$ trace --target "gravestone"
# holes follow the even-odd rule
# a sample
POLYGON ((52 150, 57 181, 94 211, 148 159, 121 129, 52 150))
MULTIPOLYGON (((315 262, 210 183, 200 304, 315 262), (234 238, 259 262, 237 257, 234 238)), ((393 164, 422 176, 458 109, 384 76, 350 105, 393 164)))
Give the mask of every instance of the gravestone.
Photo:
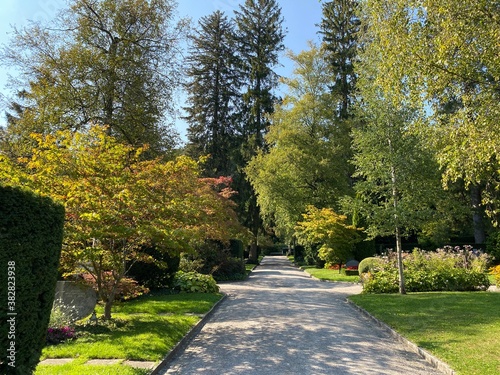
POLYGON ((87 316, 93 312, 97 302, 97 296, 95 291, 89 286, 83 285, 80 283, 69 281, 58 281, 57 283, 54 304, 58 306, 63 311, 74 320, 78 320, 87 316))
POLYGON ((352 260, 347 261, 345 266, 346 268, 349 267, 357 267, 359 266, 359 262, 356 260, 352 259, 352 260))

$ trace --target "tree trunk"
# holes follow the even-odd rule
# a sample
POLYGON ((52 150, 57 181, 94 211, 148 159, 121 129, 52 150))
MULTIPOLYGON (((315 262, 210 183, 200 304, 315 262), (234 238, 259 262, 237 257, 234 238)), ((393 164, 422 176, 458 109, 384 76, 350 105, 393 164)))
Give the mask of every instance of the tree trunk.
POLYGON ((258 259, 257 251, 258 252, 257 239, 253 240, 250 246, 249 257, 249 263, 252 264, 256 264, 258 259))
POLYGON ((406 294, 405 283, 403 268, 402 246, 402 241, 401 237, 400 228, 396 227, 395 231, 396 235, 396 244, 397 254, 398 266, 399 286, 399 290, 400 294, 406 294))
POLYGON ((479 185, 475 184, 476 185, 471 185, 470 190, 471 204, 473 212, 473 219, 474 239, 476 244, 484 244, 486 241, 486 235, 484 225, 484 221, 483 208, 481 204, 481 189, 479 185))
MULTIPOLYGON (((404 274, 403 271, 402 250, 402 246, 401 229, 399 225, 399 215, 398 211, 399 199, 399 193, 397 187, 397 182, 396 170, 393 164, 391 168, 392 193, 394 212, 395 233, 396 239, 396 244, 398 265, 399 285, 399 290, 400 294, 406 294, 404 274)), ((392 146, 390 138, 389 141, 389 146, 392 153, 392 146)))
POLYGON ((114 297, 108 296, 108 298, 106 299, 104 311, 104 320, 110 320, 111 318, 111 311, 113 303, 114 297))

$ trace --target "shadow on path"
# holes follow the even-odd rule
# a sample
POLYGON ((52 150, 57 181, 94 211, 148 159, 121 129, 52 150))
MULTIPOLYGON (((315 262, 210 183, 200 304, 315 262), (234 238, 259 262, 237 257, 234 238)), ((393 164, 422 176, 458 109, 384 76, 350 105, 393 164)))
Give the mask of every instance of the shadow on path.
POLYGON ((228 296, 211 318, 182 354, 171 362, 168 369, 161 374, 254 374, 258 375, 301 374, 329 374, 431 375, 440 373, 417 355, 407 351, 386 332, 359 313, 345 302, 346 296, 361 292, 361 286, 344 283, 324 283, 310 278, 302 271, 292 266, 285 256, 265 257, 246 282, 222 284, 221 288, 228 296))

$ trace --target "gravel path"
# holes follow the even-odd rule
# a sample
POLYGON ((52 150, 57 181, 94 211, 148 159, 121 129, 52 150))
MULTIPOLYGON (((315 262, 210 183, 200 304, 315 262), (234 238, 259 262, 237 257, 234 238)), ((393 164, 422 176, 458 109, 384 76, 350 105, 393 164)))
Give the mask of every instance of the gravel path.
POLYGON ((163 374, 244 374, 267 375, 296 374, 300 375, 339 374, 427 375, 442 374, 414 353, 407 351, 385 331, 366 318, 344 301, 347 296, 361 292, 361 286, 344 283, 323 283, 309 277, 302 271, 292 266, 286 257, 266 257, 245 282, 222 284, 221 288, 228 296, 182 354, 171 362, 163 374))

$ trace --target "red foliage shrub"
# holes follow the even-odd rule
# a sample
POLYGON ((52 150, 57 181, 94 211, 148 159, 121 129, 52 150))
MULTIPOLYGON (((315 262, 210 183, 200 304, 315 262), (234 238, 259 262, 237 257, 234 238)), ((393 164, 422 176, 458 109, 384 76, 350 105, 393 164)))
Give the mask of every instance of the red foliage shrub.
MULTIPOLYGON (((149 293, 149 289, 145 287, 140 285, 134 280, 130 278, 123 277, 118 285, 115 296, 115 300, 128 300, 136 298, 144 294, 149 293)), ((114 283, 112 272, 108 271, 103 273, 102 277, 105 289, 107 290, 107 295, 110 291, 114 283)), ((91 286, 95 290, 97 291, 97 284, 96 279, 90 273, 81 274, 84 283, 91 286)))

